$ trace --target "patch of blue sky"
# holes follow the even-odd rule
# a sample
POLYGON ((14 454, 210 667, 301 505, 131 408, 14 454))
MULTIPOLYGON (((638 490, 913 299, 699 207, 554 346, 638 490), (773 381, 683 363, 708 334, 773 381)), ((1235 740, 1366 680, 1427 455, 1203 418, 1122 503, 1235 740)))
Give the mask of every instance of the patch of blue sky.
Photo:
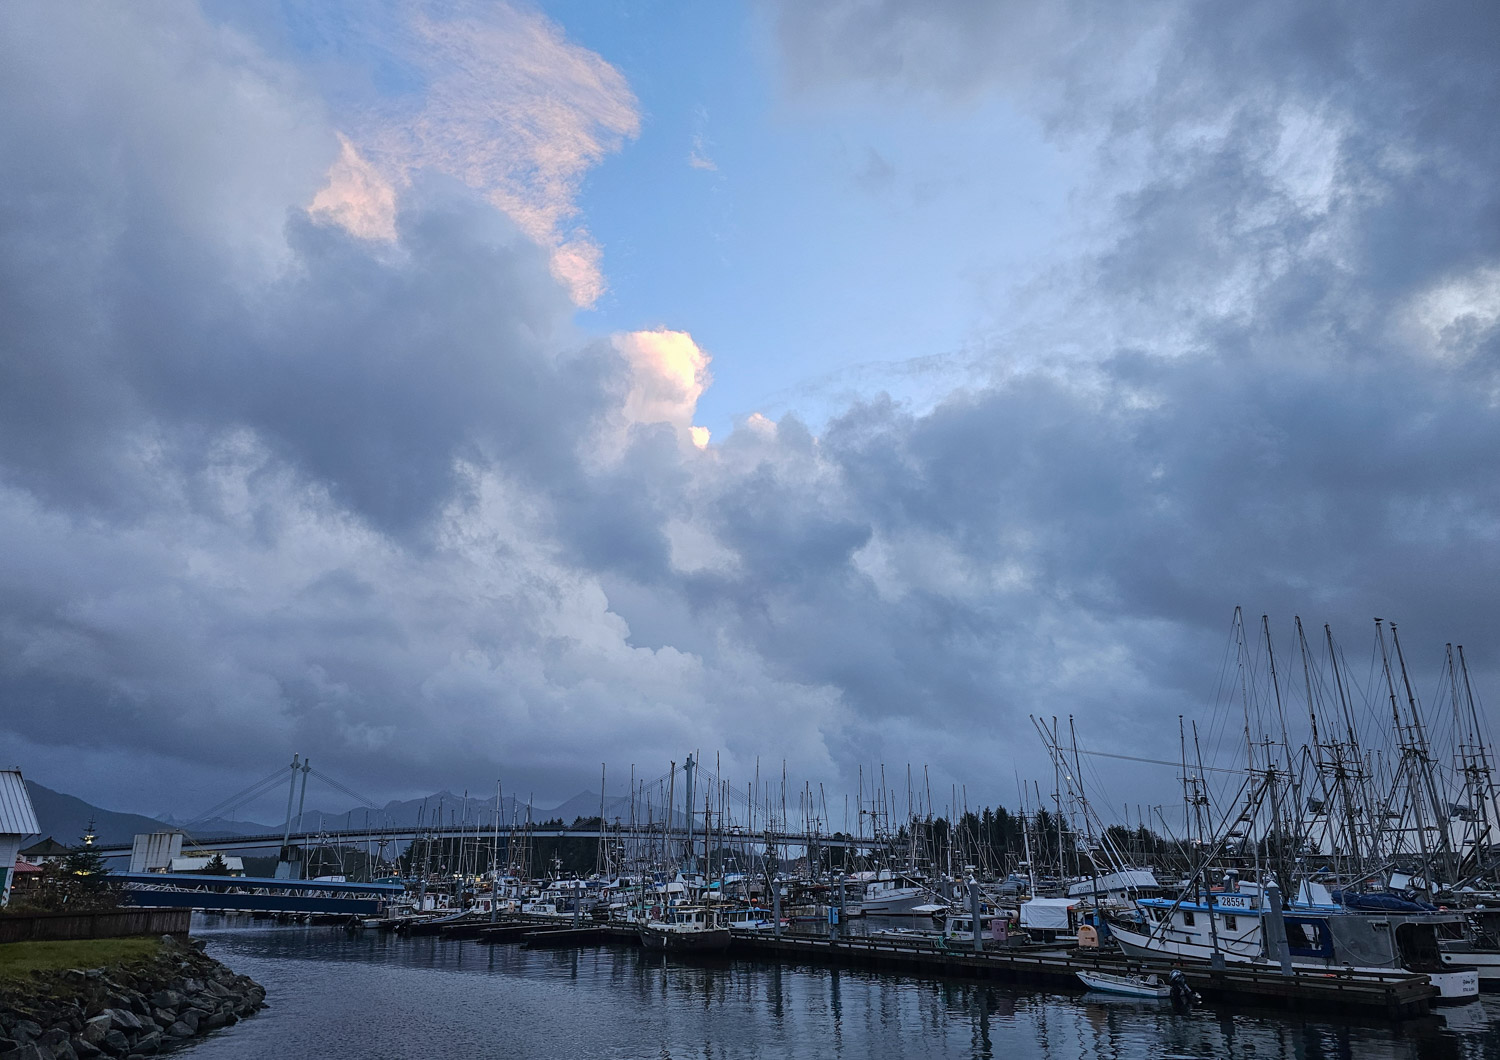
POLYGON ((1065 238, 1069 189, 1075 184, 1075 162, 1045 139, 1039 124, 993 95, 960 104, 786 95, 776 83, 765 26, 739 5, 598 4, 552 3, 545 8, 578 41, 620 69, 641 101, 641 137, 590 173, 579 203, 585 222, 602 247, 609 292, 580 322, 601 332, 660 326, 688 330, 713 357, 714 384, 700 401, 698 420, 720 436, 744 414, 797 412, 815 426, 859 395, 881 390, 921 402, 924 375, 965 359, 1005 314, 1010 292, 1065 238))

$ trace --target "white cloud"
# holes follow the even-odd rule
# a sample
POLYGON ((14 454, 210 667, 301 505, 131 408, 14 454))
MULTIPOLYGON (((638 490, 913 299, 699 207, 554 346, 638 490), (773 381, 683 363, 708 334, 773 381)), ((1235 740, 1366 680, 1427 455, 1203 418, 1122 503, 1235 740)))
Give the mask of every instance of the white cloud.
POLYGON ((1483 266, 1458 275, 1444 278, 1413 297, 1404 314, 1407 329, 1420 353, 1439 360, 1462 362, 1472 357, 1486 338, 1493 335, 1500 320, 1500 266, 1483 266))
POLYGON ((351 139, 330 175, 330 184, 312 205, 362 235, 391 235, 385 186, 404 187, 420 171, 445 174, 480 192, 551 255, 552 273, 579 306, 591 306, 606 288, 601 249, 581 219, 576 200, 585 173, 639 132, 638 103, 622 74, 597 54, 569 41, 561 28, 543 14, 499 1, 487 4, 414 3, 398 29, 383 28, 372 19, 358 28, 401 69, 410 84, 405 90, 371 98, 345 114, 351 139))
POLYGON ((708 171, 717 171, 719 166, 708 156, 703 137, 696 134, 693 138, 693 145, 689 155, 689 164, 691 168, 708 171))
POLYGON ((631 385, 625 401, 624 416, 629 423, 642 424, 667 423, 679 430, 692 444, 701 449, 708 441, 708 429, 691 425, 698 399, 713 380, 708 369, 711 359, 686 332, 660 328, 618 334, 613 337, 614 346, 625 358, 631 370, 631 385))

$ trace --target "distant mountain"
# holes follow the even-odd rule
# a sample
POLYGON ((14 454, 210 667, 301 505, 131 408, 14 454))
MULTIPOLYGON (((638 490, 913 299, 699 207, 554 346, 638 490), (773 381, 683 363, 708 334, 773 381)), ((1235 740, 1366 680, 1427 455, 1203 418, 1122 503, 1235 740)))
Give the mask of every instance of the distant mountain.
POLYGON ((89 824, 93 820, 97 841, 102 845, 129 845, 136 834, 181 828, 197 839, 213 839, 270 829, 252 822, 233 822, 216 818, 194 823, 189 827, 142 815, 103 809, 74 796, 54 791, 32 780, 25 780, 41 828, 40 837, 50 836, 60 843, 72 846, 79 845, 89 824))
MULTIPOLYGON (((431 826, 439 822, 448 828, 463 824, 483 832, 494 828, 494 800, 442 791, 424 798, 392 801, 377 810, 360 808, 335 814, 309 810, 294 825, 294 830, 337 832, 351 828, 364 829, 367 818, 371 827, 413 828, 431 826)), ((599 815, 600 797, 598 793, 583 792, 550 809, 532 807, 509 796, 503 798, 500 819, 502 830, 527 821, 529 808, 534 824, 559 819, 571 826, 578 818, 591 819, 599 815)), ((627 795, 606 797, 605 817, 612 825, 618 817, 621 822, 630 821, 630 801, 627 795)), ((644 824, 649 813, 659 822, 662 817, 662 806, 650 809, 642 799, 636 806, 636 820, 644 824)), ((680 810, 673 819, 679 826, 686 822, 680 810)))
MULTIPOLYGON (((78 845, 91 819, 101 845, 129 845, 136 834, 180 828, 198 840, 278 833, 285 825, 284 820, 273 823, 211 819, 195 822, 180 822, 169 816, 159 819, 143 815, 108 810, 27 779, 26 783, 41 827, 39 838, 49 836, 66 845, 78 845)), ((446 826, 465 824, 482 832, 494 829, 494 800, 442 791, 423 798, 391 801, 379 809, 358 808, 335 813, 309 809, 293 822, 293 831, 335 832, 372 827, 409 829, 441 823, 446 826)), ((600 795, 584 791, 552 809, 536 809, 507 795, 503 798, 500 823, 502 830, 531 818, 536 825, 556 818, 571 826, 577 818, 593 819, 599 814, 600 795)), ((604 816, 609 823, 630 821, 629 796, 607 796, 604 816)), ((664 808, 637 802, 636 821, 644 824, 649 816, 660 822, 664 808)), ((685 820, 680 810, 673 817, 679 827, 685 820)))
MULTIPOLYGON (((572 825, 577 818, 592 819, 598 817, 600 812, 600 793, 583 792, 569 799, 553 810, 537 810, 537 821, 561 818, 566 825, 572 825)), ((614 825, 617 820, 624 825, 632 820, 629 795, 605 796, 604 815, 607 824, 614 825)), ((635 819, 638 824, 645 824, 649 817, 659 824, 664 818, 664 808, 659 805, 650 805, 643 799, 638 798, 635 810, 635 819)), ((679 809, 674 815, 674 823, 679 827, 687 822, 684 813, 679 809)))
POLYGON ((79 798, 54 791, 32 780, 26 780, 26 785, 41 829, 39 837, 50 837, 68 846, 79 845, 90 821, 94 822, 96 836, 101 844, 129 844, 136 833, 162 830, 161 822, 142 815, 110 811, 92 805, 79 798))
MULTIPOLYGON (((357 808, 336 813, 308 809, 292 824, 296 831, 338 831, 380 827, 409 829, 434 825, 440 822, 445 826, 465 825, 493 831, 495 801, 471 795, 466 797, 443 790, 423 798, 391 801, 379 809, 357 808)), ((501 804, 501 828, 508 828, 513 820, 523 823, 527 820, 528 805, 506 795, 501 804)))

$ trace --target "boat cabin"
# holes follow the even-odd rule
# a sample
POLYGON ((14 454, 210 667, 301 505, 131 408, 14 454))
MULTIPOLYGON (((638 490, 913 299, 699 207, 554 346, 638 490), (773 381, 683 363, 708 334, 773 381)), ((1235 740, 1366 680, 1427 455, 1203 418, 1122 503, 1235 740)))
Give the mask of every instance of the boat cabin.
POLYGON ((1071 898, 1034 898, 1020 904, 1019 910, 1019 927, 1035 940, 1052 942, 1064 936, 1075 935, 1079 924, 1079 900, 1071 898))

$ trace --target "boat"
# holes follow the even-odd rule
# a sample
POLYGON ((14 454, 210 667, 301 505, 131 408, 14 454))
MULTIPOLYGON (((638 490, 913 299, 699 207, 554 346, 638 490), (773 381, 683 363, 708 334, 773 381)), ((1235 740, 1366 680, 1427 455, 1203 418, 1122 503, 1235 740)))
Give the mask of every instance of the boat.
POLYGON ((1154 974, 1143 976, 1123 975, 1108 973, 1078 971, 1077 975, 1084 985, 1090 989, 1108 993, 1140 998, 1166 999, 1171 997, 1173 987, 1154 974))
POLYGON ((743 907, 719 911, 719 920, 724 926, 735 929, 752 930, 772 930, 777 926, 770 910, 766 910, 756 907, 743 907))
MULTIPOLYGON (((950 948, 973 948, 975 941, 974 916, 971 912, 954 911, 947 915, 941 937, 944 945, 950 948)), ((1004 941, 1009 939, 1010 920, 1007 914, 993 912, 986 905, 981 912, 979 922, 979 935, 980 949, 988 940, 1004 941)))
POLYGON ((874 940, 889 941, 910 944, 935 945, 942 937, 939 932, 914 928, 896 927, 894 928, 878 928, 867 931, 863 937, 874 940))
POLYGON ((1341 906, 1293 904, 1280 913, 1282 940, 1275 939, 1267 896, 1256 883, 1244 881, 1235 892, 1213 891, 1208 899, 1137 899, 1138 921, 1111 920, 1108 929, 1126 955, 1134 958, 1184 960, 1209 963, 1217 956, 1227 963, 1277 967, 1284 947, 1293 970, 1319 972, 1404 972, 1426 974, 1439 992, 1438 1002, 1459 1003, 1474 1000, 1480 990, 1476 968, 1442 963, 1438 932, 1462 924, 1462 914, 1449 912, 1411 912, 1392 909, 1377 913, 1351 911, 1341 906))
POLYGON ((648 920, 638 928, 640 942, 644 949, 662 952, 713 952, 727 949, 731 940, 731 930, 719 923, 717 911, 703 906, 678 906, 671 909, 666 918, 648 920))
POLYGON ((894 874, 889 870, 881 870, 876 878, 866 883, 860 907, 865 916, 906 916, 931 917, 937 905, 933 900, 935 896, 931 889, 920 881, 908 876, 894 874))

